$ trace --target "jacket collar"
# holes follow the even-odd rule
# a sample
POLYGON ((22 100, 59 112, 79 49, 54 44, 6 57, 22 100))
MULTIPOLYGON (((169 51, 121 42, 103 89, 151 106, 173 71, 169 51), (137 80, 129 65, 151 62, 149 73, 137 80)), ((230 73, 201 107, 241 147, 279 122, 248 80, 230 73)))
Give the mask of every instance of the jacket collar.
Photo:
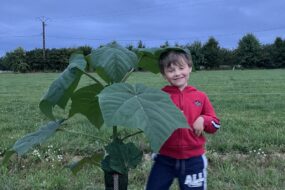
POLYGON ((167 85, 167 87, 166 85, 163 89, 162 87, 162 90, 168 93, 173 93, 171 94, 176 93, 182 93, 196 91, 197 89, 191 86, 187 86, 182 90, 184 91, 180 91, 178 87, 174 86, 167 85))

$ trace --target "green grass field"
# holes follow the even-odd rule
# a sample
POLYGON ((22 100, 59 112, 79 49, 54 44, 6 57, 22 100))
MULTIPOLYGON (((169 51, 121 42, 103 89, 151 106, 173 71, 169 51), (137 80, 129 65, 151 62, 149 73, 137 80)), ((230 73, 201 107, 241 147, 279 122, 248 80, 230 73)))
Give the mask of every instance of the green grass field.
MULTIPOLYGON (((218 116, 221 120, 222 126, 219 132, 214 135, 208 135, 207 156, 209 160, 208 190, 279 190, 285 188, 285 74, 285 70, 237 70, 235 71, 201 71, 193 73, 190 77, 190 84, 207 93, 214 106, 218 116)), ((93 167, 87 167, 75 176, 63 166, 75 157, 87 155, 102 145, 101 141, 88 136, 59 132, 43 145, 21 158, 13 156, 7 168, 0 168, 0 190, 21 189, 103 189, 103 172, 93 167)), ((37 73, 35 74, 0 74, 0 162, 3 158, 3 152, 19 138, 26 134, 35 130, 48 120, 40 112, 38 105, 40 99, 50 84, 59 74, 53 73, 37 73)), ((149 147, 147 141, 142 134, 131 139, 145 151, 146 157, 141 165, 136 169, 129 172, 129 190, 143 190, 152 162, 148 159, 149 147)), ((67 129, 108 139, 111 133, 109 129, 97 130, 83 116, 77 115, 63 127, 67 129)), ((166 84, 161 76, 143 72, 139 72, 131 76, 127 82, 134 83, 142 83, 148 86, 159 88, 166 84)), ((58 115, 67 115, 69 111, 56 109, 58 115)), ((91 83, 85 76, 79 85, 85 85, 91 83)), ((176 183, 171 189, 177 189, 176 183)))

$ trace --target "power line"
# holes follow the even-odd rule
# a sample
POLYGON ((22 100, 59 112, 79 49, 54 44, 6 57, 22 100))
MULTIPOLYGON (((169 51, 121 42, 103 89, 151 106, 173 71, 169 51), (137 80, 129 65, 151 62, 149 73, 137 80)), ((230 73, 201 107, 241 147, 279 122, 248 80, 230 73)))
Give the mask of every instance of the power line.
POLYGON ((38 37, 42 35, 40 34, 32 34, 30 35, 0 35, 0 39, 2 37, 7 37, 10 38, 8 37, 17 38, 21 38, 34 37, 38 37))
MULTIPOLYGON (((43 40, 43 49, 45 46, 45 42, 46 38, 63 39, 83 40, 94 41, 110 41, 115 40, 121 42, 137 42, 141 40, 145 42, 156 42, 171 41, 188 40, 199 39, 209 37, 211 36, 216 37, 224 37, 229 36, 242 35, 246 33, 259 33, 271 31, 280 30, 284 30, 285 26, 280 26, 282 27, 276 27, 268 28, 260 30, 257 30, 245 32, 239 32, 229 33, 215 34, 201 35, 185 37, 173 38, 166 38, 146 39, 140 38, 126 39, 118 38, 120 39, 102 38, 97 38, 79 37, 67 36, 63 36, 47 35, 49 36, 44 35, 44 28, 42 34, 21 35, 0 35, 0 37, 21 38, 34 37, 38 37, 42 36, 43 40)), ((41 23, 46 25, 45 22, 41 23)))
POLYGON ((259 30, 247 31, 243 31, 239 32, 229 33, 215 34, 203 35, 188 37, 184 37, 172 39, 168 39, 171 41, 178 40, 184 40, 198 38, 203 38, 211 36, 219 37, 232 36, 239 35, 243 35, 247 33, 259 33, 271 31, 280 30, 284 30, 285 28, 285 26, 281 26, 283 27, 275 27, 259 30))
MULTIPOLYGON (((257 30, 249 32, 239 32, 231 33, 215 34, 203 35, 187 37, 173 38, 147 39, 114 39, 112 40, 121 41, 140 41, 138 40, 147 41, 155 42, 158 41, 162 41, 169 40, 167 41, 184 40, 189 40, 197 38, 203 38, 211 36, 218 37, 230 36, 237 35, 241 35, 247 33, 258 33, 270 31, 279 30, 283 30, 285 29, 285 25, 284 27, 276 27, 259 30, 257 30)), ((111 40, 113 39, 108 38, 92 38, 80 37, 56 36, 52 35, 54 36, 48 36, 48 38, 65 39, 74 39, 83 40, 98 41, 103 40, 101 41, 111 40)))

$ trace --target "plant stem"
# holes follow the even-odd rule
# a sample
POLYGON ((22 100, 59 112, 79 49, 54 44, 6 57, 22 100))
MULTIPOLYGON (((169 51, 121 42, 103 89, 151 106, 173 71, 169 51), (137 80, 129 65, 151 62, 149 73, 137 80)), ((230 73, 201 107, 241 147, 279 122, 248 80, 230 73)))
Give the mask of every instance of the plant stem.
POLYGON ((119 190, 119 175, 117 174, 113 174, 113 178, 114 190, 119 190))
POLYGON ((141 130, 132 134, 130 134, 126 136, 123 138, 122 137, 122 141, 123 141, 130 137, 134 136, 138 134, 143 133, 143 131, 141 130))
POLYGON ((140 56, 138 61, 137 64, 139 67, 139 64, 143 56, 140 56))
POLYGON ((82 71, 83 73, 96 82, 102 86, 104 86, 100 81, 88 73, 84 71, 82 71))
POLYGON ((121 81, 121 82, 125 82, 134 70, 134 68, 133 68, 128 72, 126 74, 121 81))
POLYGON ((100 140, 105 143, 108 143, 108 141, 104 139, 97 136, 95 136, 88 134, 75 131, 68 130, 60 128, 56 130, 58 131, 62 131, 74 134, 87 136, 90 137, 100 140))
POLYGON ((116 140, 118 137, 117 126, 113 126, 113 140, 116 140))

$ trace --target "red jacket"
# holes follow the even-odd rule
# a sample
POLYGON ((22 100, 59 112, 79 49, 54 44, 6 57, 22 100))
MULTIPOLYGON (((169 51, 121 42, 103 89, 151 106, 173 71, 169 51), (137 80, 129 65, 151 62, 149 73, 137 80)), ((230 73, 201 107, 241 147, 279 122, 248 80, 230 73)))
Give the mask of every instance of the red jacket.
POLYGON ((206 94, 190 86, 185 87, 183 91, 180 91, 177 87, 173 86, 165 86, 162 90, 169 94, 173 102, 183 113, 189 125, 189 129, 185 128, 181 128, 174 131, 172 134, 163 145, 159 152, 162 156, 163 155, 178 159, 185 159, 201 155, 205 153, 205 149, 204 147, 206 140, 203 134, 199 136, 195 135, 193 128, 193 124, 196 119, 201 115, 204 119, 204 131, 208 133, 215 133, 220 126, 219 120, 216 116, 215 112, 206 94))

